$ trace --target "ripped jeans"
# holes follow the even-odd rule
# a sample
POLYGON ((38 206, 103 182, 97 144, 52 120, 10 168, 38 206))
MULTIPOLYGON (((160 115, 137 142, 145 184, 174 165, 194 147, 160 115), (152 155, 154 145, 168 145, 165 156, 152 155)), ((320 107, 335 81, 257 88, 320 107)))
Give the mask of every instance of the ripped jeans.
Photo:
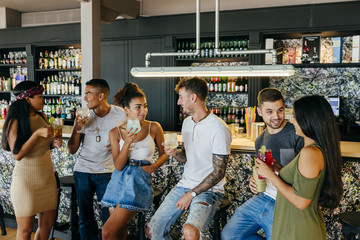
MULTIPOLYGON (((166 197, 152 218, 149 224, 150 232, 152 239, 161 240, 170 240, 169 233, 171 227, 182 214, 184 211, 179 209, 175 206, 177 202, 184 194, 191 189, 180 187, 174 187, 166 197)), ((210 191, 206 191, 196 196, 192 201, 190 207, 189 213, 185 224, 189 224, 199 229, 201 236, 204 236, 204 232, 207 228, 209 224, 219 207, 223 198, 223 194, 219 192, 210 191), (199 204, 201 203, 206 203, 209 205, 199 204)))

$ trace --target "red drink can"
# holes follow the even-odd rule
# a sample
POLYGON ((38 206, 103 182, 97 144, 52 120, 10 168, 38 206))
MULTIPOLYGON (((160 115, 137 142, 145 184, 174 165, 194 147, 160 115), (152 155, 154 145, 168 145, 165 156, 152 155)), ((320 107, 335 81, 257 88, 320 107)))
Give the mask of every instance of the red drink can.
MULTIPOLYGON (((262 161, 266 163, 269 167, 273 168, 274 164, 274 160, 272 156, 272 151, 270 149, 266 149, 265 153, 263 155, 263 153, 259 148, 258 154, 258 158, 262 161)), ((260 175, 257 176, 261 179, 267 179, 265 178, 260 175)))

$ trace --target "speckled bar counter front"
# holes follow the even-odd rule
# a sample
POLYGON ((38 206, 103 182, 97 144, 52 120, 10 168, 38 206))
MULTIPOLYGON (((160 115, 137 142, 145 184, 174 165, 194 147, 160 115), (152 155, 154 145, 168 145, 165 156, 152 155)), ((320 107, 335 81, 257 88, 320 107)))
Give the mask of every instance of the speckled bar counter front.
MULTIPOLYGON (((227 211, 227 219, 232 216, 237 207, 253 196, 248 186, 249 180, 252 174, 252 167, 253 163, 252 154, 254 150, 254 143, 247 139, 235 139, 232 144, 232 152, 226 173, 226 192, 225 196, 230 200, 231 204, 227 211)), ((360 175, 360 165, 359 161, 349 161, 344 164, 343 170, 344 196, 339 207, 335 211, 324 210, 324 216, 327 228, 328 239, 340 239, 342 227, 338 218, 338 214, 347 211, 360 211, 360 183, 359 179, 360 175)), ((168 192, 174 187, 180 178, 183 170, 183 165, 171 159, 153 174, 153 187, 163 193, 161 200, 165 197, 168 192)), ((10 153, 1 149, 0 152, 0 200, 6 214, 14 214, 10 198, 10 193, 11 176, 15 161, 10 153)), ((73 166, 78 155, 72 155, 68 153, 67 144, 67 139, 64 138, 63 148, 51 150, 55 169, 60 176, 72 175, 73 171, 73 166)), ((63 222, 69 221, 70 205, 70 200, 69 193, 62 191, 58 221, 63 222)), ((353 157, 360 158, 360 150, 359 143, 342 142, 342 153, 348 157, 353 157)), ((185 213, 174 226, 171 232, 172 239, 181 239, 181 227, 187 214, 185 213)), ((137 220, 135 217, 129 225, 130 234, 135 232, 137 220)), ((145 217, 148 222, 154 212, 149 212, 145 217)), ((207 236, 212 239, 210 232, 207 236)), ((96 206, 97 212, 99 211, 99 206, 96 206)), ((155 155, 154 160, 156 159, 157 155, 155 155)))

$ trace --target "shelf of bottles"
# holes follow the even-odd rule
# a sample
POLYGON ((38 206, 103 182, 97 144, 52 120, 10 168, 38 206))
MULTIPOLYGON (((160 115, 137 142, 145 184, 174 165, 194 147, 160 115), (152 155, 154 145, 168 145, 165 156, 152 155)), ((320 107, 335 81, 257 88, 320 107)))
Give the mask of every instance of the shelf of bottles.
POLYGON ((36 62, 35 77, 36 81, 40 83, 45 89, 43 94, 45 101, 43 111, 48 117, 56 117, 65 119, 65 124, 72 124, 75 118, 76 108, 81 106, 81 62, 82 60, 81 47, 78 43, 74 45, 56 46, 40 46, 35 49, 36 62))
POLYGON ((42 51, 39 52, 38 67, 37 71, 46 70, 80 70, 81 68, 81 63, 82 57, 80 48, 68 48, 64 49, 60 49, 53 51, 49 51, 45 50, 44 52, 42 51))
POLYGON ((16 65, 17 66, 21 66, 21 65, 25 66, 27 62, 27 56, 26 51, 15 51, 17 50, 11 51, 7 50, 3 50, 0 54, 0 66, 12 66, 16 65))
POLYGON ((70 71, 68 72, 59 72, 56 74, 49 75, 41 80, 40 83, 44 88, 44 95, 47 96, 52 96, 57 95, 55 96, 64 95, 70 95, 81 96, 81 72, 79 71, 70 71))
POLYGON ((248 90, 248 78, 246 77, 206 77, 204 78, 207 82, 207 84, 209 89, 209 93, 232 93, 243 94, 247 94, 248 90))
POLYGON ((12 67, 8 68, 8 72, 7 70, 0 73, 0 92, 11 92, 18 83, 27 79, 27 68, 25 67, 18 66, 16 67, 12 67))
POLYGON ((43 111, 48 118, 53 117, 57 118, 61 118, 70 123, 75 119, 75 114, 77 107, 81 107, 81 103, 79 99, 71 96, 51 97, 45 96, 43 111))
MULTIPOLYGON (((201 59, 219 59, 238 58, 238 60, 247 60, 247 54, 236 54, 216 55, 215 50, 214 52, 215 44, 214 39, 208 39, 201 42, 200 49, 200 53, 196 56, 190 57, 192 56, 180 56, 176 59, 180 61, 182 60, 201 59)), ((230 51, 247 50, 249 42, 248 39, 242 38, 228 38, 224 39, 220 39, 219 44, 219 49, 223 51, 230 51)), ((177 52, 182 53, 194 52, 196 49, 196 43, 195 39, 184 39, 177 42, 177 52)))
POLYGON ((9 94, 19 82, 27 79, 27 56, 26 52, 24 48, 13 48, 9 49, 0 49, 0 93, 4 93, 0 97, 2 99, 10 100, 10 96, 9 94))
MULTIPOLYGON (((240 128, 245 126, 245 108, 243 107, 215 107, 211 109, 213 114, 214 114, 224 121, 225 123, 230 124, 234 123, 239 124, 240 128)), ((186 112, 184 112, 182 108, 180 108, 179 119, 178 117, 179 124, 182 124, 183 120, 188 116, 186 112)))

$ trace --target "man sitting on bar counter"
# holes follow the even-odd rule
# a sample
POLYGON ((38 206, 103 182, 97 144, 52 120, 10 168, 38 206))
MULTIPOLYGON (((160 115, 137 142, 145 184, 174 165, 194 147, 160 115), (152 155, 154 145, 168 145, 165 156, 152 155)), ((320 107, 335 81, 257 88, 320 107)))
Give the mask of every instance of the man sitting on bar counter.
POLYGON ((191 239, 200 239, 221 203, 223 197, 224 187, 224 177, 230 152, 231 134, 226 124, 212 113, 206 106, 206 100, 208 93, 208 89, 205 79, 195 77, 188 79, 184 79, 179 82, 175 89, 179 94, 178 105, 181 105, 186 113, 191 115, 184 120, 182 128, 182 139, 183 141, 181 150, 171 149, 165 146, 165 152, 170 156, 175 158, 181 162, 185 162, 184 171, 182 178, 166 197, 152 218, 149 224, 151 238, 157 240, 169 239, 169 232, 171 227, 182 214, 190 208, 186 221, 183 227, 183 233, 186 240, 191 239))
MULTIPOLYGON (((280 165, 275 161, 275 169, 278 170, 283 166, 287 165, 296 155, 300 151, 303 146, 303 139, 296 135, 294 126, 285 120, 285 106, 283 97, 280 91, 274 88, 266 88, 258 93, 258 113, 263 119, 266 125, 265 131, 256 139, 255 144, 256 153, 258 152, 261 146, 265 145, 267 149, 271 149, 273 158, 279 161, 280 165)), ((226 225, 222 232, 222 240, 245 239, 265 239, 256 233, 262 228, 265 231, 266 239, 271 239, 272 227, 275 203, 277 191, 275 187, 269 181, 264 192, 253 197, 240 206, 226 225)), ((250 181, 250 188, 253 193, 258 194, 256 190, 256 184, 253 177, 250 181)))
MULTIPOLYGON (((98 227, 94 217, 93 202, 95 192, 99 203, 102 199, 114 168, 109 139, 109 131, 125 120, 125 114, 121 108, 113 105, 110 105, 107 100, 110 90, 107 82, 102 79, 92 79, 86 83, 85 94, 84 99, 90 111, 90 116, 77 116, 71 137, 68 143, 69 153, 76 154, 82 142, 82 147, 78 158, 74 167, 74 174, 75 186, 79 211, 79 227, 81 239, 86 240, 98 240, 98 227)), ((109 217, 109 210, 105 206, 101 211, 101 219, 104 224, 109 217)))

